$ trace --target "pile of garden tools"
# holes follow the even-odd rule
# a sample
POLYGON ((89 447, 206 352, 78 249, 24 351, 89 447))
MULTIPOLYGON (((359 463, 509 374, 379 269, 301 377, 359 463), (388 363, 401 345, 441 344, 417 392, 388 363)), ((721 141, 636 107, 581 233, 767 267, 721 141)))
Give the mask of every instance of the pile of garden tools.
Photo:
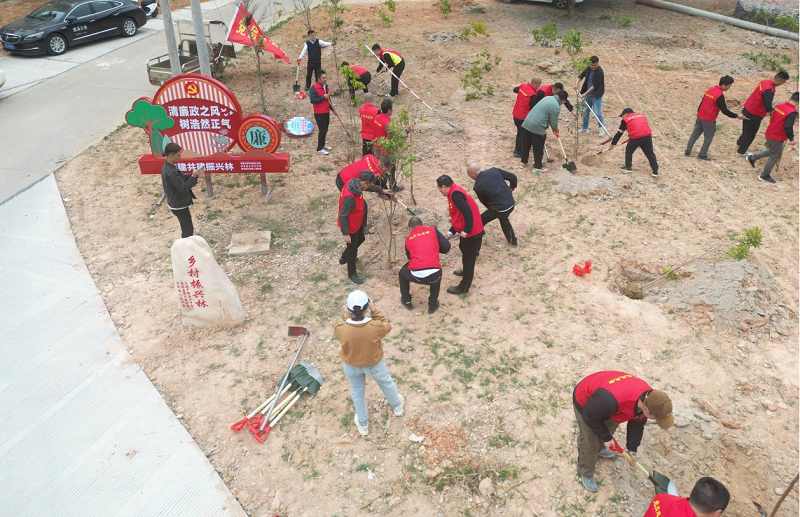
POLYGON ((267 439, 270 432, 280 420, 300 399, 304 393, 315 394, 322 387, 323 379, 319 371, 306 361, 295 364, 310 333, 305 327, 289 327, 289 337, 303 336, 300 344, 287 372, 280 380, 278 390, 245 417, 232 425, 231 429, 237 432, 247 427, 258 442, 264 443, 267 439))

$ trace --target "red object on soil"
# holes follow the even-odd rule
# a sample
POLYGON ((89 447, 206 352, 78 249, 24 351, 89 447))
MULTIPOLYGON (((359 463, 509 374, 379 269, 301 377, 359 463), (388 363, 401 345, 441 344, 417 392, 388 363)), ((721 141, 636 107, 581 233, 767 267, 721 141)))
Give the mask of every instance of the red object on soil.
POLYGON ((302 100, 306 99, 307 95, 306 96, 305 92, 301 91, 296 94, 296 98, 300 100, 302 100))
POLYGON ((615 438, 612 437, 612 441, 613 443, 607 448, 612 451, 621 454, 624 452, 622 448, 615 438))
POLYGON ((573 268, 573 273, 577 276, 583 276, 592 272, 591 268, 592 264, 590 261, 586 261, 583 267, 576 264, 573 268))

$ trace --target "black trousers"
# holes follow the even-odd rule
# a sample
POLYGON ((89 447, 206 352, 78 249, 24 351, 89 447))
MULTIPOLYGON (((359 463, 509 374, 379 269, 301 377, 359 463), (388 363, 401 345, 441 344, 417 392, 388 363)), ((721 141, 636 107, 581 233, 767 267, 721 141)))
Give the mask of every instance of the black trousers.
POLYGON ((757 135, 763 118, 754 116, 754 115, 748 113, 745 115, 749 118, 742 121, 742 133, 738 139, 737 142, 738 147, 737 152, 741 154, 745 154, 757 135))
POLYGON ((176 216, 179 221, 181 229, 181 238, 193 236, 194 230, 192 219, 189 207, 185 207, 187 208, 176 210, 170 210, 176 216))
POLYGON ((390 69, 394 74, 391 79, 391 88, 390 95, 395 96, 399 94, 399 80, 405 67, 405 61, 403 58, 394 68, 390 69))
POLYGON ((314 74, 315 81, 319 80, 320 73, 322 70, 321 61, 313 61, 313 62, 309 60, 307 64, 307 70, 306 77, 305 90, 310 90, 311 82, 312 70, 314 74))
POLYGON ((528 163, 531 147, 533 148, 534 162, 534 168, 541 169, 543 168, 543 164, 544 148, 546 139, 546 135, 540 135, 521 128, 523 132, 522 137, 522 145, 520 158, 522 163, 527 165, 528 163))
POLYGON ((514 153, 515 155, 521 153, 522 141, 522 135, 525 130, 521 126, 524 120, 512 117, 517 130, 516 135, 514 153))
POLYGON ((632 169, 632 155, 637 148, 641 148, 648 160, 652 171, 658 172, 658 163, 653 148, 652 136, 647 136, 628 140, 625 152, 625 168, 632 169))
MULTIPOLYGON (((364 94, 368 92, 368 86, 371 81, 371 72, 366 72, 358 77, 358 81, 364 85, 363 90, 364 94)), ((348 84, 350 95, 351 100, 355 98, 355 89, 352 84, 348 84)))
POLYGON ((362 137, 362 156, 373 153, 373 148, 374 146, 372 141, 371 140, 363 139, 362 137))
POLYGON ((500 224, 504 235, 509 243, 513 245, 517 245, 517 240, 512 226, 508 218, 515 208, 514 207, 504 212, 498 212, 491 209, 488 209, 481 214, 481 220, 485 229, 486 224, 496 219, 500 219, 500 224))
POLYGON ((459 247, 462 253, 462 264, 463 274, 462 279, 459 285, 466 293, 471 286, 473 280, 476 261, 481 247, 483 234, 468 238, 460 238, 459 247))
POLYGON ((438 303, 438 298, 440 290, 442 275, 441 268, 426 277, 420 278, 413 275, 408 268, 408 261, 399 272, 399 281, 402 303, 410 303, 412 299, 410 292, 410 283, 422 284, 431 286, 428 300, 429 307, 435 307, 438 303))
POLYGON ((330 122, 330 113, 323 113, 321 114, 314 114, 314 117, 317 124, 318 136, 318 140, 317 151, 321 150, 325 147, 326 143, 326 138, 330 122))
POLYGON ((341 257, 346 261, 347 266, 348 276, 352 276, 356 274, 356 262, 358 249, 365 239, 364 230, 363 226, 355 233, 350 234, 351 241, 348 245, 347 243, 341 257))

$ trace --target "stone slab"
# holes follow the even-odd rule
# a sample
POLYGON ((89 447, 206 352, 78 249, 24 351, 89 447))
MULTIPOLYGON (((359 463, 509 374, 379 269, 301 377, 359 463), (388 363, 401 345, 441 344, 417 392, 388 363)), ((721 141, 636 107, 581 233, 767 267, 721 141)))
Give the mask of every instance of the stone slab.
POLYGON ((270 250, 271 238, 271 231, 261 231, 257 232, 249 232, 233 234, 231 240, 228 253, 232 255, 264 254, 270 250))

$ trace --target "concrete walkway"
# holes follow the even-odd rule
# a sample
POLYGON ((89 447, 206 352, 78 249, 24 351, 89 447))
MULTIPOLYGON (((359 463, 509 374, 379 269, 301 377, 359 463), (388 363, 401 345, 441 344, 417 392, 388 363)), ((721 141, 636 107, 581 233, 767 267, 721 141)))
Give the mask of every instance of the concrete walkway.
POLYGON ((48 176, 0 207, 0 282, 3 286, 0 302, 0 422, 0 515, 7 516, 82 516, 242 516, 246 515, 201 451, 140 368, 132 363, 76 246, 53 174, 48 176))

